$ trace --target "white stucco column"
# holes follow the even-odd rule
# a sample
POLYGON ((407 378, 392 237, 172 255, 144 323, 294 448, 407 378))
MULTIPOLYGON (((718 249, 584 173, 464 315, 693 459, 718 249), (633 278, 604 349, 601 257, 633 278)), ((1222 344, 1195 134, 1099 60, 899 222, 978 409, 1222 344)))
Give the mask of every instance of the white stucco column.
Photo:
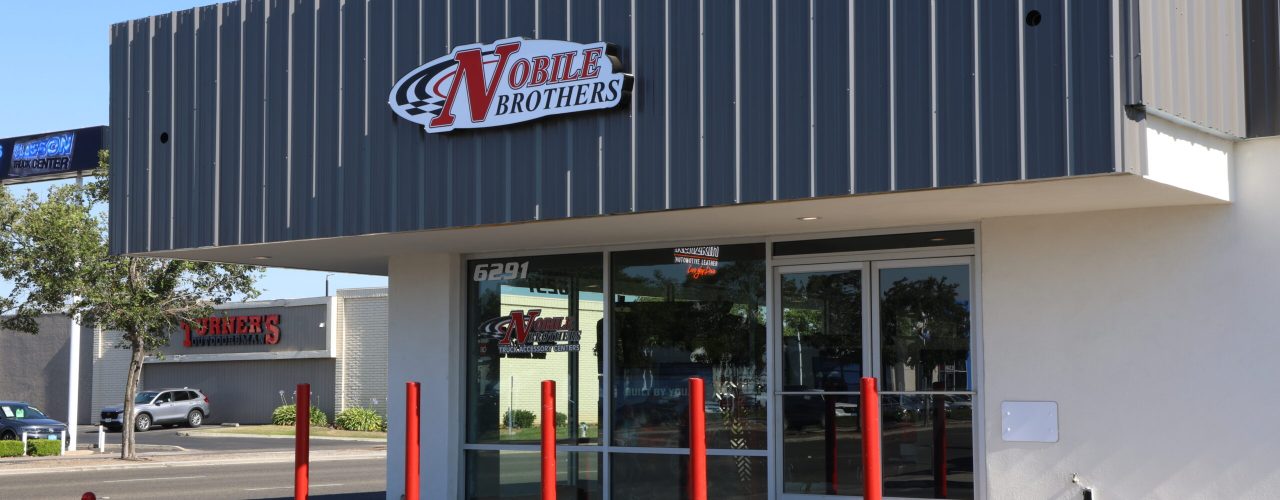
POLYGON ((421 473, 421 499, 441 499, 458 498, 460 449, 465 401, 460 380, 464 364, 462 334, 462 262, 457 254, 425 254, 391 258, 389 265, 388 408, 389 425, 386 492, 388 500, 399 500, 404 491, 405 435, 405 382, 421 381, 421 473))

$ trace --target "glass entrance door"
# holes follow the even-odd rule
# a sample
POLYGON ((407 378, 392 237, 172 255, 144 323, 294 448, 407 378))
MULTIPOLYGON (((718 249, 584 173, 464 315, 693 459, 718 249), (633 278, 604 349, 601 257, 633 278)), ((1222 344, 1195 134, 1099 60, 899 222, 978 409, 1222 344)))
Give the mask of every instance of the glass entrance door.
POLYGON ((973 398, 971 344, 971 266, 969 258, 925 259, 779 267, 774 270, 774 293, 778 314, 775 320, 776 383, 774 428, 779 498, 857 498, 863 492, 862 451, 858 387, 861 376, 877 376, 881 391, 881 451, 885 498, 973 498, 973 398))
POLYGON ((787 267, 777 274, 777 292, 780 312, 776 331, 781 333, 778 345, 780 378, 777 406, 781 410, 775 433, 778 437, 782 494, 789 495, 856 495, 862 492, 862 439, 857 410, 859 381, 871 363, 865 331, 869 317, 865 314, 866 304, 867 274, 862 264, 851 265, 787 267))

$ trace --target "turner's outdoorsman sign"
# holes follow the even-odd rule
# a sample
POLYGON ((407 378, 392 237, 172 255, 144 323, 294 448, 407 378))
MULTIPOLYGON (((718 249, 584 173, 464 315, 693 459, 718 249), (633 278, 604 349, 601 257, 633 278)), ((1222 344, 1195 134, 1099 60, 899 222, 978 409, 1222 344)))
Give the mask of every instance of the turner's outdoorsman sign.
POLYGON ((431 133, 466 128, 483 128, 513 124, 551 115, 617 107, 631 88, 632 77, 621 72, 621 61, 605 42, 582 44, 564 41, 509 38, 490 43, 457 46, 452 53, 429 62, 401 78, 392 89, 388 103, 399 116, 419 124, 431 133))
POLYGON ((185 335, 183 343, 184 347, 199 347, 233 345, 274 345, 280 341, 280 314, 268 314, 266 315, 210 317, 196 319, 195 325, 185 323, 181 325, 185 335))

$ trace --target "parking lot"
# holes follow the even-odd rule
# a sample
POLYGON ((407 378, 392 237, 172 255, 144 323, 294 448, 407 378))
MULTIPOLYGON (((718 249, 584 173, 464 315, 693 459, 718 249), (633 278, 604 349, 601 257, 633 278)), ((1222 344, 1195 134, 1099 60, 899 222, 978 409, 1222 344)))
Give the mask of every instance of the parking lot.
MULTIPOLYGON (((136 433, 136 441, 142 453, 170 453, 177 452, 200 453, 216 453, 266 451, 283 451, 295 449, 293 438, 277 437, 258 437, 222 435, 214 436, 203 436, 184 427, 175 428, 156 428, 146 432, 136 433), (175 446, 182 450, 161 449, 175 446)), ((311 449, 316 450, 373 449, 385 448, 385 443, 366 441, 322 439, 311 439, 311 449)), ((97 444, 98 434, 96 426, 79 426, 78 449, 89 449, 97 444)), ((108 450, 118 450, 111 445, 119 445, 121 440, 121 432, 107 432, 105 440, 108 450)))

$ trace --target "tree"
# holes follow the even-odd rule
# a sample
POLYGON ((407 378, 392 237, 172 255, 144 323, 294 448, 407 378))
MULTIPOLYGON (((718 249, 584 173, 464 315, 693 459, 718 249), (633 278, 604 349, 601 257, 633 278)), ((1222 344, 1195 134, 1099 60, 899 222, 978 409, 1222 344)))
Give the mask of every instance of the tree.
POLYGON ((255 285, 261 269, 247 266, 109 254, 107 223, 103 208, 109 199, 108 152, 102 151, 92 182, 51 188, 43 199, 34 193, 18 198, 0 193, 0 277, 13 283, 12 291, 0 297, 0 327, 33 334, 38 333, 37 316, 48 313, 66 313, 100 329, 123 332, 120 347, 132 350, 125 386, 121 459, 135 459, 133 409, 144 358, 169 342, 169 334, 210 314, 213 306, 234 300, 256 298, 259 293, 255 285))

